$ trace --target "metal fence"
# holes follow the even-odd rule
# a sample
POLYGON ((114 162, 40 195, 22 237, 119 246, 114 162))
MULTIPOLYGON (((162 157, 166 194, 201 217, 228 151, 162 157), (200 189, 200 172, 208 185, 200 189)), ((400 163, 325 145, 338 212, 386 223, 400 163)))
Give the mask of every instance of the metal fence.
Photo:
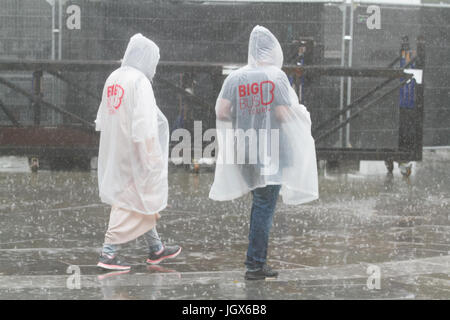
MULTIPOLYGON (((19 0, 0 0, 0 58, 45 59, 58 58, 59 48, 63 60, 117 60, 121 58, 129 38, 133 33, 140 32, 154 39, 160 47, 162 61, 189 61, 235 63, 246 63, 248 37, 253 25, 260 24, 266 26, 279 38, 285 53, 285 61, 289 61, 300 39, 314 42, 313 64, 328 65, 341 65, 343 13, 339 3, 257 3, 211 4, 151 1, 68 1, 63 6, 63 32, 52 31, 52 14, 56 29, 58 25, 58 7, 52 12, 52 7, 47 1, 19 0), (81 8, 81 29, 69 30, 65 23, 70 14, 66 13, 67 6, 74 4, 81 8), (58 38, 61 33, 62 47, 58 48, 58 38)), ((447 60, 449 41, 450 9, 387 6, 381 5, 381 29, 367 29, 367 5, 359 5, 354 9, 352 66, 387 66, 398 56, 402 36, 408 35, 413 48, 418 35, 424 35, 428 47, 425 98, 424 140, 426 145, 449 145, 450 141, 448 94, 450 83, 446 76, 450 67, 447 60)), ((350 124, 349 144, 355 147, 396 147, 399 127, 399 94, 394 92, 378 105, 350 124)), ((378 79, 360 78, 352 80, 350 92, 345 85, 341 95, 341 78, 322 77, 305 81, 303 101, 311 112, 313 123, 318 123, 363 94, 378 83, 378 79)), ((168 72, 161 76, 168 82, 154 83, 157 100, 172 126, 184 104, 201 112, 190 113, 188 121, 203 120, 208 104, 213 108, 216 90, 209 74, 201 73, 191 75, 194 93, 206 103, 201 107, 193 101, 180 100, 180 95, 174 94, 169 84, 183 87, 184 81, 179 72, 168 72)), ((47 74, 42 83, 45 100, 93 121, 99 101, 94 95, 72 88, 64 81, 47 74)), ((26 124, 33 124, 33 115, 29 107, 30 102, 7 88, 0 86, 0 99, 26 124)), ((66 72, 64 76, 96 93, 100 93, 108 72, 66 72)), ((1 73, 28 91, 33 87, 30 73, 1 73)), ((56 125, 72 121, 53 112, 42 111, 42 125, 56 125)), ((339 146, 347 137, 334 136, 321 142, 322 147, 339 146)), ((10 124, 5 114, 0 113, 0 125, 10 124)), ((347 9, 346 33, 349 33, 350 13, 347 9)), ((344 65, 348 65, 348 56, 344 56, 344 65)), ((348 54, 348 43, 344 48, 348 54)))

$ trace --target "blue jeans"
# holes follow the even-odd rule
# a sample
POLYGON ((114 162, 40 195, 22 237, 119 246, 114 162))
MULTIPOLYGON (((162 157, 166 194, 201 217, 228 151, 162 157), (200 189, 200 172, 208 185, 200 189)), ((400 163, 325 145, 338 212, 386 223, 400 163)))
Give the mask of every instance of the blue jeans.
MULTIPOLYGON (((155 226, 154 228, 144 234, 148 247, 149 251, 149 253, 160 251, 163 247, 163 245, 161 241, 155 226)), ((108 244, 104 244, 103 247, 102 253, 108 255, 112 257, 114 257, 120 249, 121 247, 120 245, 108 244)))
POLYGON ((253 202, 251 210, 249 237, 249 244, 247 252, 247 258, 245 264, 248 271, 255 271, 261 269, 266 263, 268 243, 270 231, 272 226, 272 222, 276 204, 281 187, 280 185, 269 185, 262 188, 257 188, 252 191, 253 197, 253 202))

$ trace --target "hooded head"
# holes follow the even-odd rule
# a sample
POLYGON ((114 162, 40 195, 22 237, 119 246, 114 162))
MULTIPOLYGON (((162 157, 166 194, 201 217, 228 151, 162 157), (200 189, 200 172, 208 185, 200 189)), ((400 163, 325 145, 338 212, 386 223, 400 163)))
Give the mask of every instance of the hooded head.
POLYGON ((267 29, 261 26, 257 25, 253 29, 250 35, 248 57, 248 63, 251 67, 255 67, 263 65, 273 65, 281 69, 283 62, 283 53, 280 45, 276 37, 267 29))
POLYGON ((154 42, 139 33, 131 37, 124 55, 121 66, 130 66, 135 68, 139 70, 145 74, 150 81, 154 76, 156 71, 156 67, 160 59, 159 48, 154 42))

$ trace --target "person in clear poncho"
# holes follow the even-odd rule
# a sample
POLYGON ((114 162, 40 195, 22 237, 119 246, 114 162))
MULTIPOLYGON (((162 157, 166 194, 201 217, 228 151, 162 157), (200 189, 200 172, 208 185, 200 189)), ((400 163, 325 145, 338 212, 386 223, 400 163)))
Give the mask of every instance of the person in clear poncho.
POLYGON ((155 227, 160 211, 167 207, 168 187, 168 155, 169 133, 167 120, 156 104, 151 82, 155 74, 160 55, 158 46, 154 42, 137 33, 130 39, 120 67, 107 78, 102 95, 102 100, 97 113, 96 130, 101 132, 98 161, 98 181, 100 197, 103 202, 112 206, 108 228, 98 266, 109 270, 128 270, 131 266, 117 257, 118 246, 144 235, 148 243, 149 251, 148 264, 156 264, 167 258, 172 258, 178 255, 182 249, 178 246, 163 246, 155 227))
POLYGON ((315 145, 311 133, 311 122, 309 113, 304 106, 299 103, 297 95, 291 86, 286 75, 281 69, 283 62, 283 53, 277 38, 267 29, 257 25, 250 34, 247 65, 231 73, 225 80, 216 103, 216 119, 218 150, 214 181, 209 194, 211 199, 221 201, 235 199, 249 192, 253 194, 246 265, 247 269, 246 278, 252 280, 278 275, 266 264, 268 241, 278 195, 281 194, 284 204, 302 204, 318 198, 318 184, 315 145))

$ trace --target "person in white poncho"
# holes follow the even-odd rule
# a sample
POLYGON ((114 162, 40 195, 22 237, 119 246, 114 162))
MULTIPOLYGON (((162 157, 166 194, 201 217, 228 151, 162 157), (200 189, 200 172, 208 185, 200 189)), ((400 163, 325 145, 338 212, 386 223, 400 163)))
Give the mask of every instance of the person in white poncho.
POLYGON ((156 104, 151 83, 160 57, 158 45, 140 34, 135 34, 130 40, 123 58, 121 66, 108 77, 103 90, 102 99, 97 115, 96 130, 101 131, 98 161, 98 180, 100 197, 102 201, 112 206, 108 228, 98 266, 110 270, 130 270, 130 265, 118 258, 117 253, 120 244, 126 243, 144 235, 148 243, 150 253, 146 263, 156 264, 167 258, 173 258, 181 252, 181 246, 163 246, 155 227, 160 211, 167 207, 168 187, 168 154, 169 132, 167 120, 156 104))
POLYGON ((266 264, 269 235, 277 199, 280 193, 285 204, 302 204, 318 198, 318 184, 315 145, 311 133, 311 122, 309 113, 303 105, 299 104, 298 98, 291 86, 286 75, 281 69, 283 62, 283 53, 277 38, 267 29, 257 25, 251 33, 249 42, 248 65, 233 72, 226 78, 216 103, 216 121, 218 145, 218 153, 214 181, 209 194, 211 199, 221 201, 235 199, 249 192, 253 194, 253 201, 250 220, 249 241, 245 265, 247 269, 245 277, 249 280, 254 280, 278 276, 277 272, 273 270, 266 264))

